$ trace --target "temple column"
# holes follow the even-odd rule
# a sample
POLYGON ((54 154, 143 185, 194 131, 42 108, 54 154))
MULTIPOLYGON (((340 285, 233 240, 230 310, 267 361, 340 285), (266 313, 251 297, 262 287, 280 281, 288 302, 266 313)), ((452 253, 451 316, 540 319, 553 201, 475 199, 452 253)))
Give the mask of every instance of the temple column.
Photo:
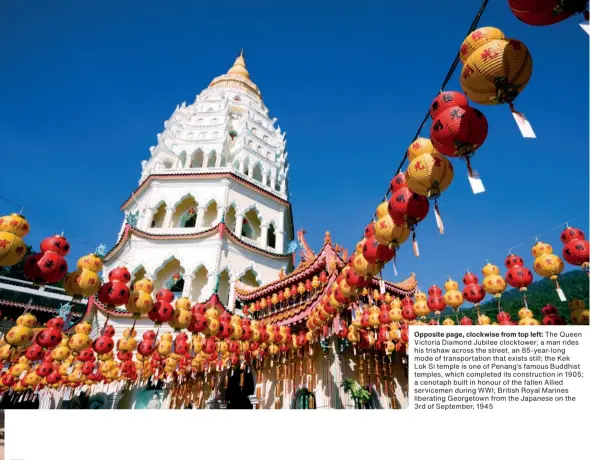
POLYGON ((261 235, 259 245, 261 248, 265 249, 267 248, 268 238, 268 225, 269 224, 265 223, 261 225, 261 235))
POLYGON ((172 168, 170 169, 180 169, 181 165, 180 167, 181 160, 180 157, 177 156, 173 162, 172 168))
POLYGON ((216 223, 220 223, 224 215, 226 210, 225 207, 221 206, 219 206, 217 210, 217 212, 216 223))
POLYGON ((276 176, 273 169, 273 172, 271 174, 270 183, 270 187, 274 190, 276 186, 276 176))
POLYGON ((169 207, 167 207, 165 216, 163 222, 162 228, 168 228, 172 227, 172 221, 174 210, 173 208, 169 207))
POLYGON ((197 211, 196 228, 199 229, 203 227, 204 215, 206 211, 205 207, 200 205, 197 209, 197 211))
POLYGON ((151 224, 155 212, 154 209, 147 208, 144 212, 144 216, 142 220, 142 223, 140 228, 143 228, 147 229, 151 228, 151 224))
POLYGON ((266 188, 267 186, 267 184, 269 175, 269 171, 264 170, 262 174, 262 183, 266 188))
POLYGON ((216 156, 215 166, 216 168, 220 167, 221 163, 222 155, 221 153, 216 156))
POLYGON ((184 282, 182 296, 190 299, 191 296, 190 296, 192 288, 192 284, 195 276, 194 273, 190 273, 183 276, 184 282))
POLYGON ((229 295, 228 304, 227 308, 231 311, 233 312, 235 309, 235 284, 237 281, 237 279, 233 278, 231 279, 230 280, 230 290, 229 295))
POLYGON ((243 174, 245 174, 245 164, 243 159, 240 159, 239 162, 239 172, 243 174))
POLYGON ((280 188, 281 193, 285 194, 286 192, 286 186, 287 182, 286 178, 284 178, 281 183, 280 188))
POLYGON ((202 167, 207 169, 209 160, 210 154, 211 153, 204 153, 203 158, 203 163, 202 167))
POLYGON ((276 230, 276 251, 280 253, 284 253, 285 252, 284 243, 284 232, 282 231, 276 230))
POLYGON ((243 222, 244 215, 240 213, 236 213, 236 222, 235 233, 238 238, 241 238, 242 234, 243 222))

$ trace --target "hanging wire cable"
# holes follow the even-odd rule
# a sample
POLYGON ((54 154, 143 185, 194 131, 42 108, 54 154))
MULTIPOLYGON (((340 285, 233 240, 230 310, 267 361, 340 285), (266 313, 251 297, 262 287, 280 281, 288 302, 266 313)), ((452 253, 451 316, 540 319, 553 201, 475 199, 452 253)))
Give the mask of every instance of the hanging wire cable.
MULTIPOLYGON (((444 79, 439 91, 443 92, 451 79, 460 61, 460 50, 456 56, 444 79)), ((465 36, 467 36, 476 29, 483 14, 490 0, 483 0, 478 12, 474 18, 465 36)), ((423 129, 430 117, 430 110, 428 110, 417 131, 412 141, 415 141, 420 135, 423 129)), ((395 174, 396 176, 401 170, 407 158, 407 151, 406 150, 395 174)), ((389 196, 391 192, 389 187, 384 197, 385 201, 389 196)), ((373 217, 373 220, 376 216, 376 212, 373 217)))

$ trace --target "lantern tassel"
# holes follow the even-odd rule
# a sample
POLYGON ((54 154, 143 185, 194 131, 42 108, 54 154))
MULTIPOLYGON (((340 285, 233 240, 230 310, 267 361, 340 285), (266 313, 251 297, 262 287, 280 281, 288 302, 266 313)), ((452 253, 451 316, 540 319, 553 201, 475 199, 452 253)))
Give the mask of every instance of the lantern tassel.
POLYGON ((565 302, 567 301, 567 299, 562 289, 560 287, 557 278, 555 279, 556 291, 557 293, 560 300, 560 301, 565 302))
POLYGON ((514 106, 511 101, 509 104, 510 109, 519 129, 521 133, 524 138, 536 138, 536 135, 530 123, 525 115, 515 110, 514 106))
POLYGON ((392 261, 393 263, 393 268, 394 274, 397 278, 398 275, 396 263, 396 258, 395 255, 392 261))
POLYGON ((437 226, 441 235, 444 235, 444 227, 440 213, 437 200, 435 200, 435 204, 434 209, 437 226))
POLYGON ((415 232, 413 232, 412 237, 412 241, 413 251, 416 258, 419 258, 419 250, 415 232))
POLYGON ((474 170, 472 168, 469 155, 465 157, 468 173, 468 178, 471 187, 474 194, 482 193, 486 191, 485 190, 483 183, 478 173, 474 170))

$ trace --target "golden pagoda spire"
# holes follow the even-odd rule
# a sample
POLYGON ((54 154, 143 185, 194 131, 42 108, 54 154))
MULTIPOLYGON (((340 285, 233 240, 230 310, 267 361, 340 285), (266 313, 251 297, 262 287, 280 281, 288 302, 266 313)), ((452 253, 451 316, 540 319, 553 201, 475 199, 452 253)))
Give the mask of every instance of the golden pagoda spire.
POLYGON ((239 55, 236 59, 233 65, 227 73, 229 75, 233 74, 237 74, 249 79, 250 77, 249 73, 246 68, 246 65, 244 57, 244 51, 242 47, 239 55))

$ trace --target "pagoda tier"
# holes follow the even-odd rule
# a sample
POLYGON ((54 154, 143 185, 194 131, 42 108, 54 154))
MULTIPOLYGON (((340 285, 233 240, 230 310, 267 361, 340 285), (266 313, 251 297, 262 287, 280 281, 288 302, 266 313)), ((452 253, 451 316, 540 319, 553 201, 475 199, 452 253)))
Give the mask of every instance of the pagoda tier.
MULTIPOLYGON (((294 271, 287 275, 281 272, 277 280, 260 287, 255 288, 239 283, 235 284, 236 300, 250 312, 256 319, 263 320, 268 324, 275 324, 281 326, 295 326, 299 324, 304 325, 307 318, 315 306, 329 289, 346 263, 347 258, 344 250, 337 245, 333 245, 329 232, 326 232, 323 246, 317 255, 309 248, 304 236, 305 232, 299 231, 298 236, 302 248, 301 255, 301 262, 294 271)), ((414 273, 405 280, 399 283, 393 283, 385 281, 385 291, 391 296, 400 298, 414 295, 417 288, 417 282, 414 273)), ((372 278, 372 288, 379 289, 379 280, 372 278)))

